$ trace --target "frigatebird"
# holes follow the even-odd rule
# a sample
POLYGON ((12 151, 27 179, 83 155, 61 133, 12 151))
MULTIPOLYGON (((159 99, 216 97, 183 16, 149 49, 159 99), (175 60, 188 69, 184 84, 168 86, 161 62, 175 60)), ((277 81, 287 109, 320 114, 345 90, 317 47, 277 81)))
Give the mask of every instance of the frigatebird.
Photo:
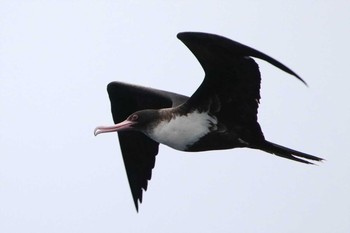
POLYGON ((252 57, 264 60, 295 77, 305 84, 307 83, 293 71, 275 59, 250 47, 218 35, 198 32, 183 32, 176 36, 188 47, 198 60, 205 72, 205 79, 191 97, 161 90, 117 82, 108 83, 107 89, 111 104, 111 109, 115 125, 107 127, 97 127, 94 132, 95 136, 101 133, 117 131, 124 162, 135 206, 138 212, 138 201, 142 204, 142 189, 147 190, 148 181, 155 164, 155 157, 158 153, 159 142, 177 150, 191 152, 237 148, 245 147, 264 151, 285 158, 308 164, 312 164, 309 160, 320 161, 324 159, 301 152, 267 141, 264 136, 257 120, 257 113, 260 97, 260 85, 261 79, 258 66, 252 57))

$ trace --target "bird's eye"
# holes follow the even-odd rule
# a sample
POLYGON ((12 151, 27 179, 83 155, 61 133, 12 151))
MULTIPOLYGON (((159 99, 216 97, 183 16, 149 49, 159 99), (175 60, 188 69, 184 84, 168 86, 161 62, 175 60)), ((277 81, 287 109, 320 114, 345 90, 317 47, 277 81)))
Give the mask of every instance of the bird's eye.
POLYGON ((134 121, 136 121, 138 119, 138 115, 135 114, 131 116, 131 120, 134 121))

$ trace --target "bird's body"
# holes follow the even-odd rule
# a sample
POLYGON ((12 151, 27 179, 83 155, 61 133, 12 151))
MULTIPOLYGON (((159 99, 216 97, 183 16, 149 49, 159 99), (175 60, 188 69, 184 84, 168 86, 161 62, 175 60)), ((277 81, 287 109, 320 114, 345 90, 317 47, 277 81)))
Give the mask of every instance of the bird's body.
MULTIPOLYGON (((181 115, 170 113, 170 118, 162 121, 157 124, 153 129, 145 134, 155 141, 166 145, 175 149, 183 151, 187 151, 198 141, 202 138, 209 134, 210 132, 214 131, 217 126, 218 122, 215 116, 211 116, 206 112, 201 112, 195 111, 185 115, 181 115)), ((170 109, 165 109, 166 112, 170 109)))
POLYGON ((205 79, 193 95, 189 97, 165 91, 137 86, 119 82, 111 82, 107 88, 111 102, 113 119, 116 125, 109 127, 98 127, 95 131, 95 135, 100 133, 118 131, 120 144, 127 173, 136 208, 138 208, 138 200, 142 201, 142 189, 147 190, 147 182, 151 177, 151 172, 154 166, 159 144, 163 144, 178 150, 191 152, 246 147, 254 149, 259 149, 286 158, 305 163, 312 163, 306 160, 322 161, 321 158, 290 149, 270 142, 265 139, 257 119, 257 113, 260 97, 260 74, 258 66, 251 56, 263 59, 304 82, 297 74, 276 60, 256 50, 220 36, 203 33, 179 33, 178 38, 183 41, 198 59, 206 73, 205 79))

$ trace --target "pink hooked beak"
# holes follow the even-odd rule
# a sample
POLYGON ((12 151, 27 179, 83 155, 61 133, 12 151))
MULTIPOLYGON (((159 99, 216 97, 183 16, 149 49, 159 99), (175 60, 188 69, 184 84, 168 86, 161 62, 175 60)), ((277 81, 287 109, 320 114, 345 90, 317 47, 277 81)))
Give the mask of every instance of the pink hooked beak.
POLYGON ((97 136, 98 134, 105 133, 121 131, 125 130, 130 129, 132 125, 137 123, 129 120, 125 120, 125 121, 119 123, 112 126, 102 126, 96 127, 94 131, 94 135, 97 136))

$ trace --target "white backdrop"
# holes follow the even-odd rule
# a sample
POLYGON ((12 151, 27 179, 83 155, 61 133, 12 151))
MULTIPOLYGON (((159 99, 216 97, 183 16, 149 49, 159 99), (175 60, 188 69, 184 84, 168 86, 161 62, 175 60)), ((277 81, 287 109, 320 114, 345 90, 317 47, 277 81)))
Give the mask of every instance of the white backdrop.
POLYGON ((211 1, 180 1, 174 3, 159 1, 40 1, 1 0, 0 8, 0 233, 39 232, 152 232, 156 233, 189 232, 252 232, 287 233, 291 232, 350 233, 350 157, 348 153, 350 128, 349 79, 350 3, 346 1, 211 1), (293 77, 258 59, 262 75, 261 103, 259 111, 259 121, 268 140, 305 152, 324 157, 327 161, 316 166, 310 166, 279 158, 260 151, 241 149, 190 154, 161 146, 151 181, 138 215, 134 208, 116 134, 93 136, 94 126, 113 123, 106 86, 110 81, 118 80, 191 95, 202 81, 204 73, 194 56, 175 36, 180 31, 201 31, 219 34, 248 45, 270 55, 288 66, 308 82, 309 88, 293 77))

